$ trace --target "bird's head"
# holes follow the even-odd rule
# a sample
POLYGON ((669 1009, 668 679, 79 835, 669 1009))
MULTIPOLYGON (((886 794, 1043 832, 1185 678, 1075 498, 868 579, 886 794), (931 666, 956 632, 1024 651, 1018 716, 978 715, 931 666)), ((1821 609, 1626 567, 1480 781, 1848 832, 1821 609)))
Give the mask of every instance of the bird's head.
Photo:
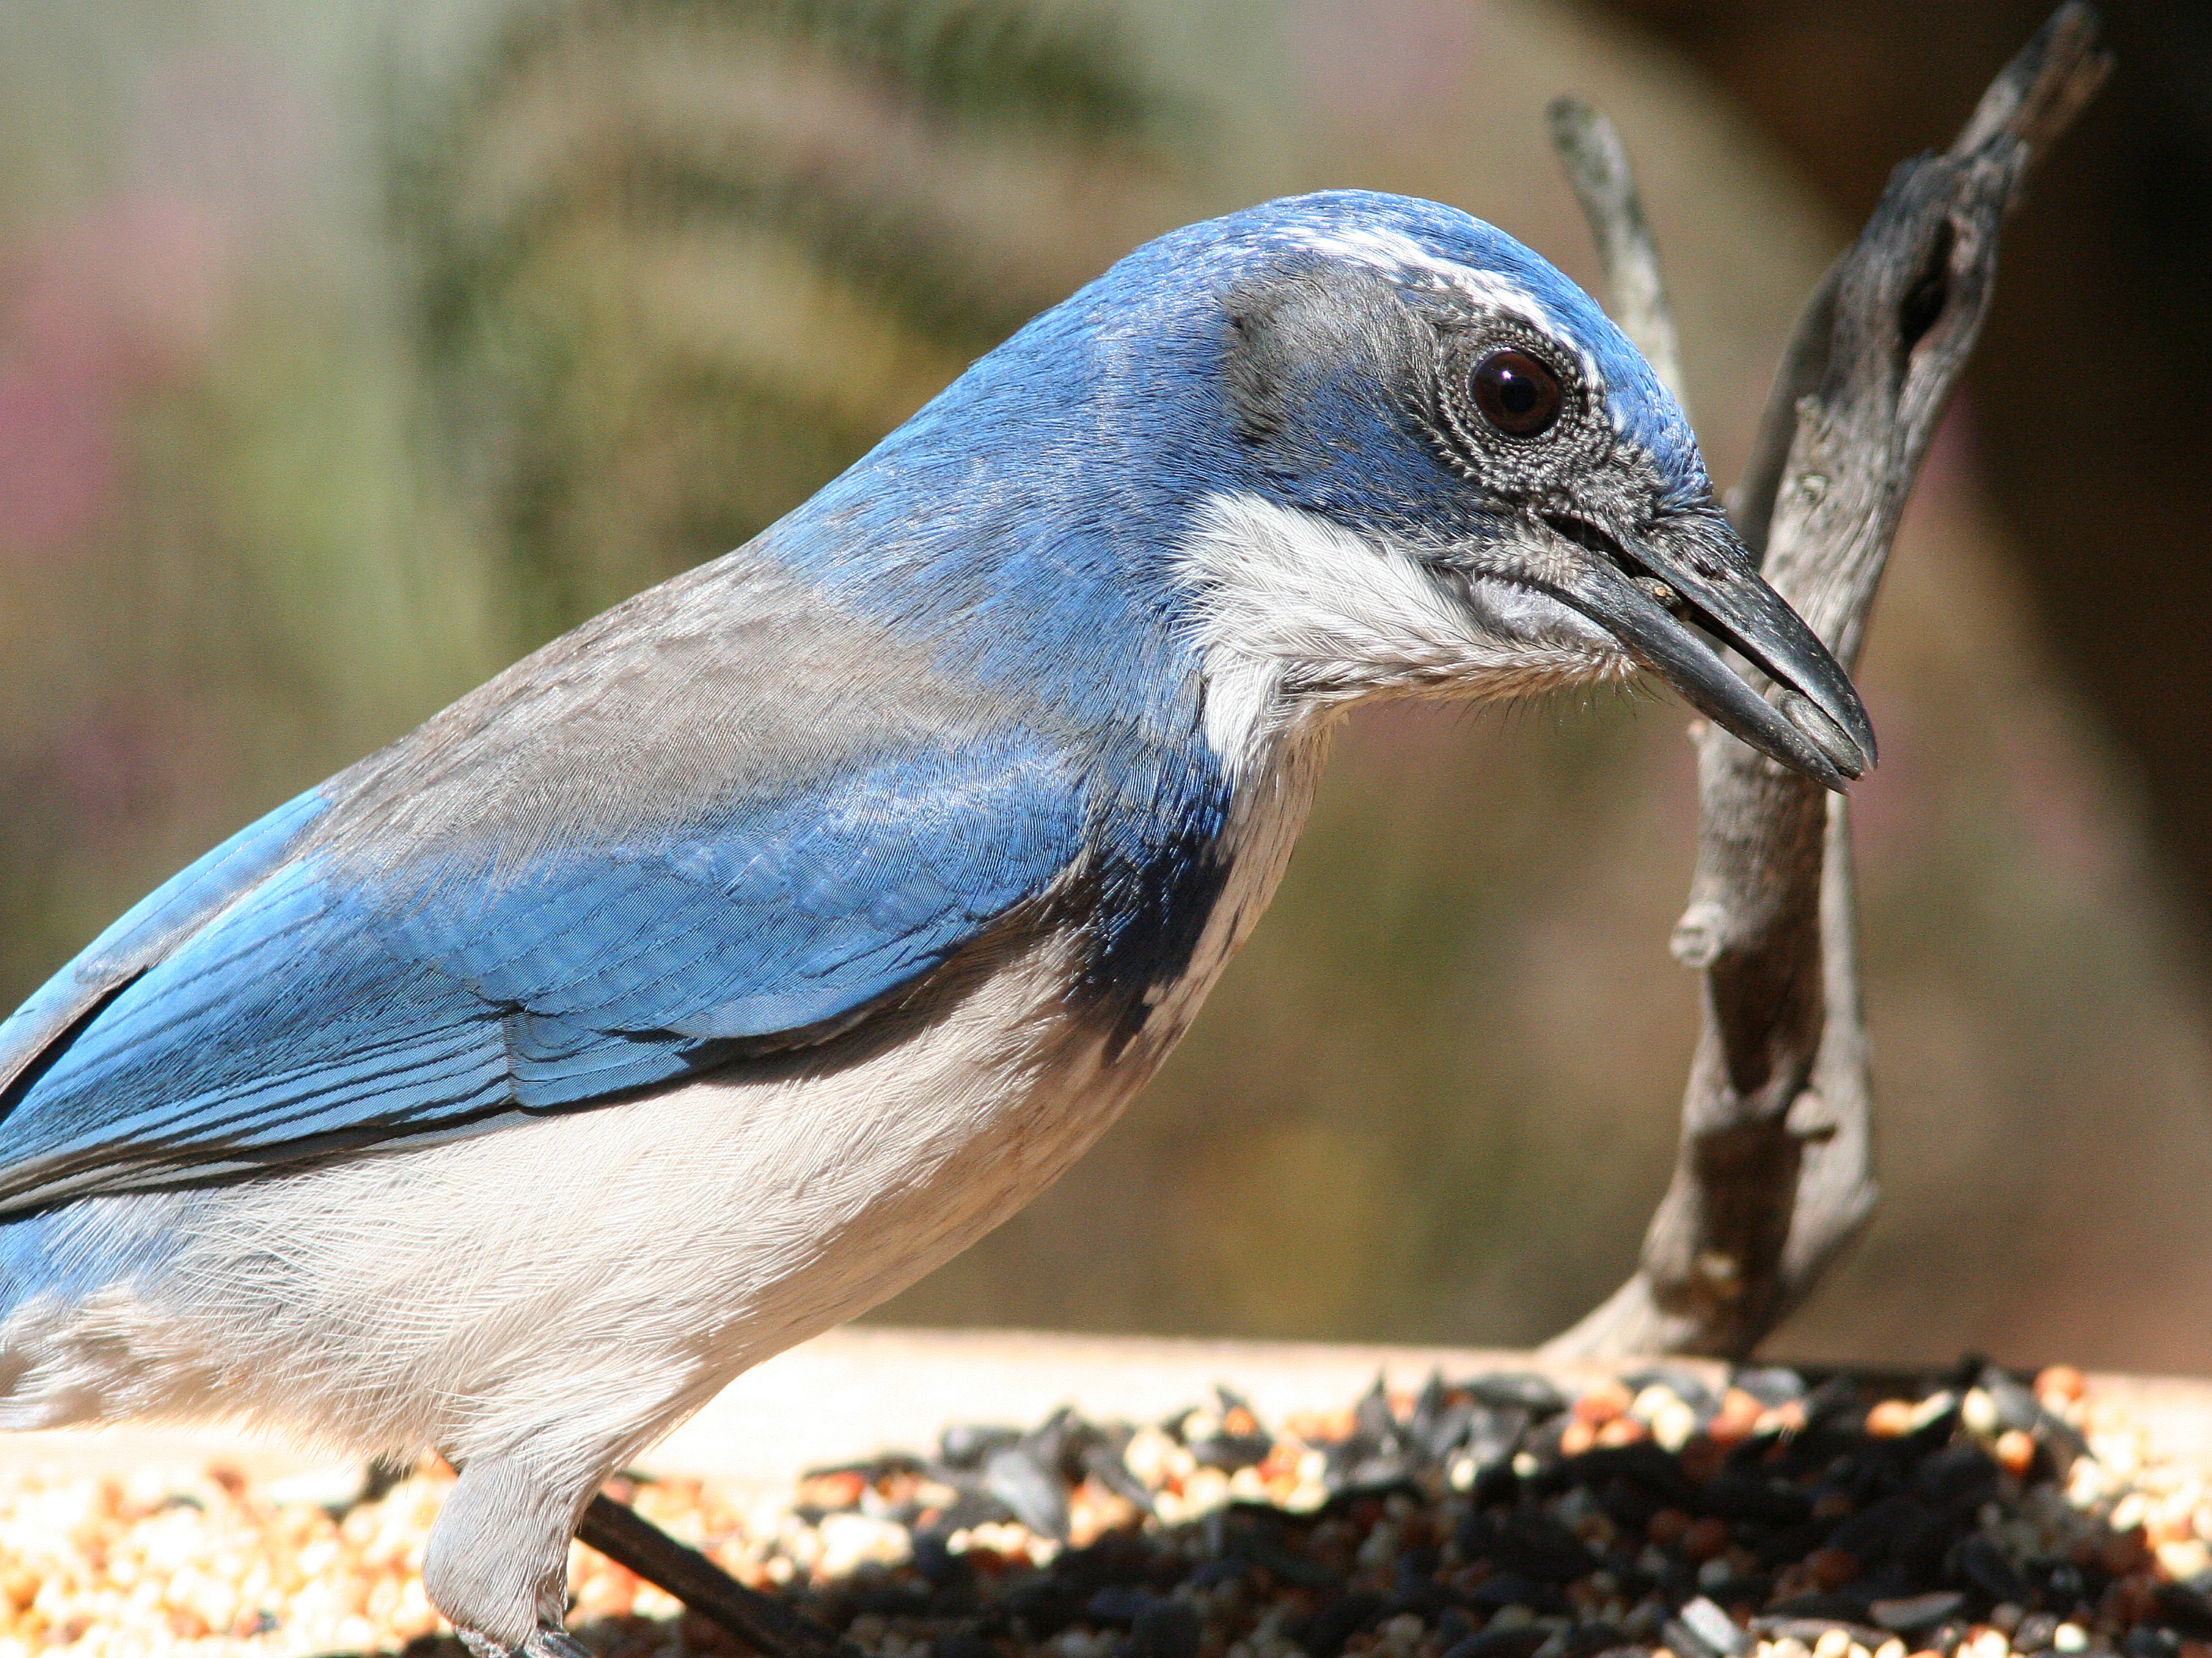
POLYGON ((1153 376, 1154 414, 1127 422, 1156 448, 1148 476, 1174 475, 1182 516, 1171 553, 1208 674, 1207 734, 1231 760, 1310 710, 1392 691, 1492 696, 1653 669, 1710 718, 1775 759, 1837 789, 1873 764, 1872 728, 1847 676, 1811 631, 1770 587, 1717 507, 1687 422, 1643 357, 1590 299, 1553 267, 1497 229, 1435 204, 1361 192, 1333 192, 1271 204, 1164 237, 1110 272, 1085 310, 1109 353, 1153 376), (1771 703, 1724 662, 1715 644, 1738 650, 1775 681, 1771 703), (1131 344, 1164 338, 1176 342, 1170 357, 1151 360, 1131 344))

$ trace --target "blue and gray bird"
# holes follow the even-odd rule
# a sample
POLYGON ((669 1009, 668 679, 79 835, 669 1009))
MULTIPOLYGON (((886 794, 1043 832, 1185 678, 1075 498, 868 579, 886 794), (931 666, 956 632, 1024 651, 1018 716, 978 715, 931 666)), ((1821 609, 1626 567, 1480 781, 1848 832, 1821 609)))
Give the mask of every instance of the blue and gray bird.
POLYGON ((1495 698, 1654 670, 1700 711, 1780 763, 1838 789, 1872 764, 1872 732, 1847 678, 1730 533, 1681 412, 1623 335, 1559 272, 1499 231, 1444 206, 1340 192, 1271 203, 1146 245, 987 356, 850 470, 748 546, 635 597, 539 650, 395 743, 269 814, 143 899, 0 1027, 0 1427, 224 1416, 378 1454, 437 1449, 461 1470, 428 1545, 427 1588, 477 1652, 574 1653, 562 1630, 567 1543, 600 1483, 752 1363, 878 1302, 1000 1222, 1070 1166, 1159 1064, 1270 897, 1301 821, 1333 716, 1379 696, 1495 698), (1730 645, 1775 682, 1770 702, 1715 654, 1730 645))

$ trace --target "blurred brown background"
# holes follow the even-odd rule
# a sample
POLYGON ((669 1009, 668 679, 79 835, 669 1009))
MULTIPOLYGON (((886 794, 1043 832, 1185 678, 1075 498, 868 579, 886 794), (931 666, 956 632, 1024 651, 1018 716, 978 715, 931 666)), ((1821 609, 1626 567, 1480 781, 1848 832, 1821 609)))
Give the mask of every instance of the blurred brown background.
MULTIPOLYGON (((1942 143, 2043 9, 2004 0, 376 0, 340 9, 261 0, 10 0, 0 21, 0 991, 24 993, 143 888, 240 822, 404 728, 533 643, 630 590, 735 544, 804 496, 1015 324, 1159 229, 1289 190, 1359 184, 1455 201, 1591 279, 1584 235, 1542 145, 1543 103, 1577 89, 1615 115, 1638 158, 1670 269, 1701 431, 1722 481, 1741 464, 1774 353, 1802 296, 1905 153, 1942 143)), ((1864 667, 1885 764, 1859 793, 1863 910, 1887 1199, 1865 1241, 1772 1350, 1887 1360, 1957 1354, 2212 1370, 2212 1048, 2201 964, 2212 899, 2206 723, 2203 384, 2212 383, 2212 13, 2153 0, 2112 9, 2120 70, 2014 224, 1983 357, 1916 496, 1864 667)), ((1692 1026, 1692 984, 1663 949, 1688 874, 1691 768, 1672 705, 1615 697, 1470 716, 1394 710, 1350 732, 1279 903, 1170 1069, 1071 1179, 1019 1219, 884 1310, 892 1320, 1526 1343, 1566 1325, 1623 1276, 1665 1175, 1692 1026)))

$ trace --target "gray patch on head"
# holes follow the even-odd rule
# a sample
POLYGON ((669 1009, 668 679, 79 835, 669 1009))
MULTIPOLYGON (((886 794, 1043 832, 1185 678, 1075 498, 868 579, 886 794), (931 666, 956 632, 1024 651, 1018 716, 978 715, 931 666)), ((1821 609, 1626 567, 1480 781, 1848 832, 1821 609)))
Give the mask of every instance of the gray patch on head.
POLYGON ((1370 390, 1368 415, 1389 418, 1389 391, 1415 386, 1428 375, 1427 349, 1394 284, 1375 275, 1328 265, 1247 281, 1224 297, 1231 328, 1223 361, 1224 378, 1242 440, 1270 455, 1273 466, 1302 471, 1324 467, 1336 461, 1322 435, 1298 418, 1309 405, 1351 389, 1370 390))
MULTIPOLYGON (((1407 238, 1351 232, 1285 239, 1285 264, 1248 275, 1222 297, 1230 321, 1222 361, 1224 381, 1240 438, 1277 477, 1300 481, 1316 504, 1353 501, 1382 480, 1355 458, 1362 430, 1417 426, 1440 466, 1499 501, 1532 512, 1594 516, 1624 528, 1643 521, 1664 489, 1653 459, 1626 438, 1598 366, 1520 283, 1426 256, 1407 238), (1468 383, 1474 368, 1492 353, 1508 347, 1533 352, 1559 375, 1565 403, 1559 425, 1544 440, 1512 439, 1497 431, 1474 410, 1468 383)), ((1374 527, 1416 539, 1422 527, 1401 515, 1374 527)))

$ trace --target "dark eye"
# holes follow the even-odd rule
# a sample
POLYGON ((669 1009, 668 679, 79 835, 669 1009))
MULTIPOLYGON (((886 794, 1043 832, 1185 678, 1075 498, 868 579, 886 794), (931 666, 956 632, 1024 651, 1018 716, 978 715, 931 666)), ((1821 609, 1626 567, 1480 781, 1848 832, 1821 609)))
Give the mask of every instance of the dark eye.
POLYGON ((1525 439, 1538 436, 1554 424, 1563 403, 1559 381, 1546 365, 1527 352, 1506 348, 1492 353, 1477 366, 1471 377, 1471 391, 1476 406, 1489 423, 1507 436, 1525 439))

